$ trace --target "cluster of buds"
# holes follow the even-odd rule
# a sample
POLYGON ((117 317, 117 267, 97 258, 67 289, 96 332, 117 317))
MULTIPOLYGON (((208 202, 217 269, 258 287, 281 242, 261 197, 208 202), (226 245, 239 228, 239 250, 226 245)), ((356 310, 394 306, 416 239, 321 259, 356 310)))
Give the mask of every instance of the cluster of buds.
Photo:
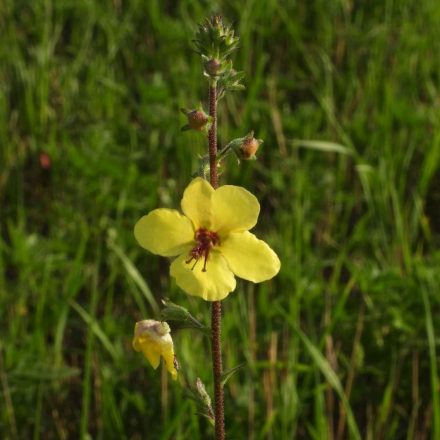
MULTIPOLYGON (((217 83, 218 81, 222 82, 221 90, 238 90, 244 88, 239 82, 243 77, 242 74, 235 71, 232 66, 232 62, 229 58, 233 51, 237 49, 239 38, 235 36, 234 31, 232 28, 224 24, 220 16, 214 16, 207 19, 199 27, 194 42, 197 52, 202 57, 204 68, 204 75, 209 78, 212 82, 217 83)), ((223 97, 224 92, 218 97, 219 98, 223 97)))
MULTIPOLYGON (((221 99, 227 91, 237 91, 245 88, 241 82, 244 76, 243 72, 236 71, 233 67, 230 56, 238 46, 239 38, 234 34, 234 30, 229 26, 225 25, 220 16, 213 16, 205 20, 198 28, 194 42, 198 54, 202 57, 204 69, 204 75, 209 78, 210 86, 217 86, 217 100, 221 99)), ((217 155, 217 163, 220 168, 223 158, 233 152, 239 160, 255 160, 257 151, 263 140, 254 138, 254 133, 250 132, 244 137, 235 139, 228 143, 217 155)), ((187 123, 182 127, 182 131, 191 130, 199 131, 207 135, 212 126, 213 118, 206 113, 201 105, 196 109, 180 109, 187 118, 187 123)), ((198 174, 206 179, 209 174, 209 156, 202 156, 200 162, 198 174)))
POLYGON ((224 24, 220 16, 213 16, 206 19, 204 23, 200 24, 194 42, 198 53, 206 58, 206 61, 215 60, 219 63, 227 59, 227 58, 233 51, 237 49, 239 38, 234 35, 234 30, 230 27, 224 24))

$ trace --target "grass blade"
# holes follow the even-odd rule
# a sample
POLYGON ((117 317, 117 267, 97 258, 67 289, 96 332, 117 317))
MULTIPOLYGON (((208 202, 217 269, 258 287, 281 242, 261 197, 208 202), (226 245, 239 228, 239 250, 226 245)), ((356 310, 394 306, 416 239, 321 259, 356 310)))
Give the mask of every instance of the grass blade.
POLYGON ((352 439, 361 440, 360 433, 355 419, 349 403, 346 397, 338 377, 325 358, 321 353, 305 334, 302 331, 285 311, 279 308, 279 312, 283 315, 300 338, 311 357, 332 388, 333 388, 341 400, 347 415, 347 421, 352 439))
POLYGON ((300 147, 319 151, 323 152, 336 153, 346 155, 353 155, 352 151, 347 147, 337 143, 328 141, 312 140, 306 140, 294 139, 291 144, 296 147, 300 147))

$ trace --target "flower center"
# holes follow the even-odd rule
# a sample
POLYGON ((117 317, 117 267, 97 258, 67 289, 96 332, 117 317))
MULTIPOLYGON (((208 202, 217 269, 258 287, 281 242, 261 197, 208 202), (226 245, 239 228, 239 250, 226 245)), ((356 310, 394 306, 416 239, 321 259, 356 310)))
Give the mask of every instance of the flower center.
POLYGON ((202 271, 207 272, 206 267, 210 251, 215 246, 220 245, 220 240, 218 234, 203 228, 199 228, 195 234, 196 247, 192 248, 189 254, 190 258, 186 261, 186 265, 195 260, 191 269, 192 271, 200 258, 204 257, 204 263, 202 271))

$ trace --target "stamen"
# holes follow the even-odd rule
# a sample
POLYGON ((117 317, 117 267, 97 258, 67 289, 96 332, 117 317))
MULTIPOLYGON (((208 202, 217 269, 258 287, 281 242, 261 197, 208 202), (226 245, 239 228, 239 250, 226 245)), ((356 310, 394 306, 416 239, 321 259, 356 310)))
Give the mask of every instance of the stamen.
POLYGON ((202 272, 207 272, 207 264, 209 257, 210 250, 215 246, 219 245, 220 241, 218 236, 216 232, 209 231, 203 228, 201 228, 196 231, 195 236, 196 246, 190 251, 189 255, 189 259, 184 262, 188 264, 195 260, 194 264, 191 269, 192 270, 194 269, 199 259, 202 257, 204 258, 204 262, 202 272))
POLYGON ((206 272, 207 271, 206 266, 208 258, 209 252, 210 251, 208 251, 205 256, 204 259, 204 265, 202 271, 202 272, 206 272))

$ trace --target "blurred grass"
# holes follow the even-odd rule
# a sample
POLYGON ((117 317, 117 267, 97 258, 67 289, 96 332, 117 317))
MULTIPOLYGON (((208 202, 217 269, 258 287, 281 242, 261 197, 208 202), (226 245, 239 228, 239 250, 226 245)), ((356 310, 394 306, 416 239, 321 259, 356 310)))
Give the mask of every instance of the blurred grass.
MULTIPOLYGON (((131 228, 141 215, 158 206, 178 207, 181 193, 196 168, 197 156, 205 150, 204 140, 194 134, 181 134, 178 108, 206 101, 206 83, 200 79, 200 63, 190 44, 197 23, 216 10, 235 23, 242 42, 234 63, 247 74, 247 91, 226 97, 219 110, 220 144, 254 129, 265 140, 258 162, 237 167, 232 160, 223 175, 226 182, 247 186, 262 202, 262 216, 256 232, 276 249, 283 263, 280 275, 274 281, 255 286, 243 282, 224 304, 224 367, 247 363, 227 384, 227 432, 230 439, 336 439, 351 438, 380 439, 440 439, 438 363, 439 294, 440 106, 440 5, 435 1, 342 1, 284 2, 280 0, 179 1, 3 0, 0 4, 0 228, 0 432, 2 438, 208 439, 212 432, 178 383, 169 383, 165 372, 153 371, 129 345, 135 320, 157 316, 157 304, 165 296, 190 309, 204 323, 210 318, 208 305, 181 293, 168 279, 168 263, 141 250, 134 241, 131 228)), ((203 337, 184 331, 174 334, 183 376, 193 382, 198 375, 210 388, 209 347, 203 337)))

